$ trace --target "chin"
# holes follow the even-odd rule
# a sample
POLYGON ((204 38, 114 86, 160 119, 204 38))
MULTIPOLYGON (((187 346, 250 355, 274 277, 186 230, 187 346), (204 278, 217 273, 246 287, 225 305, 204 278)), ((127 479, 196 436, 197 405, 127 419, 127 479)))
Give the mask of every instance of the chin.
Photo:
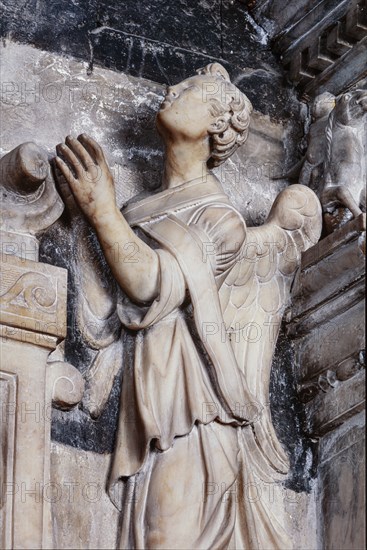
POLYGON ((170 112, 170 108, 163 108, 158 111, 156 118, 156 126, 159 133, 162 137, 172 135, 177 133, 177 121, 174 120, 174 116, 170 112))

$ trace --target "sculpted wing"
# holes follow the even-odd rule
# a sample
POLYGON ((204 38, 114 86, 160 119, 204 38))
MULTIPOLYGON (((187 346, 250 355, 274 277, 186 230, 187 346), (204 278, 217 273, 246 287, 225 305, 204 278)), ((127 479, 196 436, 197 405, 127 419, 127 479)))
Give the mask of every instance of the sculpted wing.
POLYGON ((289 300, 291 287, 295 273, 300 263, 301 253, 319 241, 321 230, 321 206, 315 194, 307 187, 296 184, 288 187, 280 193, 274 203, 266 223, 260 227, 249 228, 239 260, 232 269, 219 290, 225 326, 239 366, 245 374, 249 388, 263 407, 254 426, 256 441, 268 460, 277 471, 285 473, 288 468, 287 458, 277 438, 271 421, 269 405, 269 383, 272 358, 283 314, 289 300))

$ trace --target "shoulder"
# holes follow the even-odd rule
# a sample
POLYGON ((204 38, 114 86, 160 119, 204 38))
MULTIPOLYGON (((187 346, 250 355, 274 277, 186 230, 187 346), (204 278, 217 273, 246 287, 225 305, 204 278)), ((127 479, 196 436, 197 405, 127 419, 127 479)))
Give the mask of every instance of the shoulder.
POLYGON ((216 243, 219 247, 224 245, 228 251, 235 252, 241 248, 246 236, 246 224, 241 214, 230 204, 219 203, 207 206, 196 213, 191 220, 190 225, 196 225, 202 230, 211 242, 216 243))

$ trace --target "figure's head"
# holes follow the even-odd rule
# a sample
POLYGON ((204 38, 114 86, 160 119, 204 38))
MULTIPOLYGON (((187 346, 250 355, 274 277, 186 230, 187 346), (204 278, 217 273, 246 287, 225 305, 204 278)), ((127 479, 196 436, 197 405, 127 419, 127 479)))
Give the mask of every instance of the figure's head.
POLYGON ((334 95, 328 92, 325 92, 315 97, 312 106, 312 117, 316 120, 329 115, 334 108, 336 103, 336 99, 334 95))
POLYGON ((335 110, 335 117, 341 124, 351 126, 359 125, 363 119, 367 112, 367 90, 359 89, 355 89, 341 95, 338 99, 335 110))
POLYGON ((168 88, 167 94, 157 115, 157 127, 163 138, 183 140, 195 142, 203 140, 208 140, 210 148, 208 163, 212 166, 218 166, 228 158, 247 138, 252 106, 248 98, 232 83, 226 70, 219 63, 213 63, 197 71, 197 75, 187 79, 176 85, 168 88))

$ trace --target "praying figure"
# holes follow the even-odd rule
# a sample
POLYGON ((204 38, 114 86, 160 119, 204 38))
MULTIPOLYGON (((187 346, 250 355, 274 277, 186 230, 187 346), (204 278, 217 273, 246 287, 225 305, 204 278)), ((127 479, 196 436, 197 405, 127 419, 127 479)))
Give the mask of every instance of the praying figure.
POLYGON ((210 168, 225 162, 247 139, 252 107, 247 97, 231 83, 228 73, 220 64, 212 63, 193 76, 169 88, 157 116, 157 128, 165 146, 165 166, 160 190, 144 199, 132 201, 120 211, 116 205, 114 182, 101 147, 89 136, 69 137, 57 147, 56 164, 69 185, 77 203, 96 233, 104 255, 122 292, 118 313, 124 327, 125 351, 118 430, 108 485, 109 495, 122 514, 119 548, 155 549, 212 548, 284 550, 293 546, 285 527, 265 498, 248 498, 245 489, 257 483, 282 483, 289 469, 288 459, 275 433, 269 409, 269 382, 272 359, 283 313, 289 299, 291 286, 302 252, 317 242, 321 231, 321 206, 313 191, 304 185, 291 185, 279 194, 264 225, 248 228, 243 217, 231 203, 210 168))

